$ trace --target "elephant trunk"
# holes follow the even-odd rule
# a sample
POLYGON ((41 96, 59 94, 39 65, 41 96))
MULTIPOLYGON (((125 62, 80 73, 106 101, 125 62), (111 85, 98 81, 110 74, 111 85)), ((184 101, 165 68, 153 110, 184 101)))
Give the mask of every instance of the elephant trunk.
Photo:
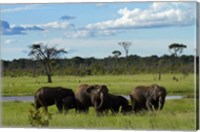
POLYGON ((165 102, 165 98, 161 97, 159 99, 159 109, 162 110, 165 102))
POLYGON ((100 109, 103 108, 104 104, 105 106, 105 95, 103 94, 106 94, 101 92, 99 96, 100 97, 100 101, 99 105, 96 106, 96 109, 100 109))

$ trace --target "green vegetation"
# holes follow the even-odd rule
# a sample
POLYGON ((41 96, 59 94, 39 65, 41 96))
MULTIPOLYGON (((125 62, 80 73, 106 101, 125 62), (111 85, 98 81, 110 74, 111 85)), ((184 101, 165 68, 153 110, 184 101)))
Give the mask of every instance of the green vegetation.
MULTIPOLYGON (((174 55, 164 55, 160 57, 154 55, 147 57, 142 57, 135 55, 130 55, 125 58, 123 57, 119 57, 119 53, 117 53, 117 58, 116 55, 101 59, 93 58, 86 58, 76 57, 69 59, 51 59, 51 65, 52 75, 77 75, 81 76, 86 75, 127 75, 142 74, 175 73, 181 73, 186 76, 190 73, 194 73, 194 56, 190 55, 183 55, 179 57, 175 57, 174 55), (176 63, 179 62, 179 64, 176 63)), ((40 75, 46 75, 46 71, 42 63, 38 60, 34 61, 30 59, 16 59, 12 61, 8 61, 2 60, 3 72, 3 76, 17 77, 26 75, 27 76, 36 77, 40 75)))
POLYGON ((33 127, 48 127, 49 125, 49 123, 52 118, 52 114, 47 111, 43 108, 39 109, 41 110, 36 110, 36 107, 34 103, 30 104, 34 107, 33 108, 29 110, 29 114, 28 119, 29 124, 33 127))
MULTIPOLYGON (((136 114, 124 115, 120 114, 103 116, 100 117, 96 116, 94 109, 90 108, 89 114, 76 114, 74 110, 70 110, 68 114, 64 115, 65 114, 58 114, 55 106, 49 107, 49 112, 52 113, 52 120, 50 120, 49 125, 50 128, 99 128, 104 129, 102 128, 113 129, 123 129, 146 130, 185 130, 195 130, 195 118, 194 99, 183 99, 179 100, 167 100, 165 106, 163 110, 158 112, 145 112, 135 115, 136 114)), ((29 111, 32 107, 30 102, 2 102, 2 127, 31 127, 28 121, 28 115, 29 111)))
MULTIPOLYGON (((195 106, 194 99, 186 99, 174 100, 166 100, 165 106, 163 110, 158 112, 144 112, 140 114, 122 115, 123 114, 112 115, 110 114, 106 116, 97 117, 95 112, 93 108, 90 108, 90 112, 87 114, 76 114, 74 110, 70 110, 67 115, 62 114, 58 114, 55 106, 49 107, 49 111, 52 115, 52 118, 48 124, 50 128, 97 128, 101 129, 105 128, 110 129, 128 129, 141 130, 141 129, 148 130, 146 129, 154 130, 195 130, 195 106)), ((109 88, 110 92, 116 94, 124 94, 129 95, 131 91, 135 86, 142 85, 148 85, 154 83, 165 86, 167 90, 169 95, 187 95, 194 96, 194 74, 189 74, 186 78, 181 74, 163 74, 161 80, 156 79, 157 74, 138 74, 136 75, 110 75, 88 76, 53 76, 53 83, 50 84, 46 82, 46 76, 32 77, 27 76, 19 77, 6 77, 8 76, 2 78, 3 86, 2 93, 4 96, 13 95, 34 95, 35 91, 40 87, 45 86, 61 86, 71 88, 76 91, 77 86, 84 83, 91 84, 106 84, 109 88), (179 81, 173 80, 174 75, 179 81)), ((31 127, 29 118, 30 114, 29 113, 30 109, 32 109, 31 102, 2 102, 2 123, 3 127, 31 127)))
POLYGON ((2 80, 3 85, 2 94, 4 96, 15 96, 30 95, 34 95, 35 91, 40 87, 45 86, 61 86, 69 88, 72 88, 75 92, 78 86, 78 85, 86 83, 87 84, 106 84, 108 87, 111 93, 116 94, 122 94, 129 95, 133 88, 139 85, 147 85, 155 83, 162 85, 167 88, 168 94, 169 95, 186 95, 193 96, 194 94, 194 75, 190 74, 186 77, 185 77, 181 74, 164 74, 163 73, 161 81, 157 79, 157 74, 138 74, 134 75, 110 75, 88 76, 53 76, 53 83, 49 84, 46 80, 46 76, 32 77, 27 76, 19 77, 3 77, 2 80), (178 83, 176 80, 172 80, 174 75, 178 79, 178 83))

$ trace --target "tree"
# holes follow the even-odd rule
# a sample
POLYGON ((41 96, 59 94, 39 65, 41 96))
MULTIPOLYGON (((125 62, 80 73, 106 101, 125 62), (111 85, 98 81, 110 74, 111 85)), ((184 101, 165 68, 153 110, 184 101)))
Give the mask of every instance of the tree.
POLYGON ((187 48, 187 46, 183 44, 173 43, 170 45, 169 44, 169 49, 170 53, 171 53, 176 57, 180 56, 183 51, 184 48, 187 48))
POLYGON ((119 45, 123 47, 125 51, 126 55, 126 57, 128 57, 129 47, 130 47, 132 43, 130 42, 119 42, 119 45))
POLYGON ((43 65, 48 79, 48 83, 51 83, 52 81, 51 77, 52 75, 52 70, 51 65, 52 59, 54 59, 58 57, 64 53, 66 53, 68 52, 63 49, 57 49, 54 47, 48 47, 48 45, 43 45, 43 43, 37 43, 39 44, 34 44, 30 46, 30 49, 29 56, 33 56, 36 60, 40 60, 41 61, 43 65))
POLYGON ((121 54, 121 52, 117 50, 115 50, 111 53, 114 55, 114 58, 118 58, 121 54))
POLYGON ((173 70, 172 70, 173 72, 176 68, 175 69, 176 64, 180 69, 181 67, 181 63, 179 59, 177 58, 183 53, 183 49, 186 48, 187 48, 187 46, 183 44, 175 43, 173 43, 169 45, 169 52, 172 53, 173 57, 172 66, 173 70))

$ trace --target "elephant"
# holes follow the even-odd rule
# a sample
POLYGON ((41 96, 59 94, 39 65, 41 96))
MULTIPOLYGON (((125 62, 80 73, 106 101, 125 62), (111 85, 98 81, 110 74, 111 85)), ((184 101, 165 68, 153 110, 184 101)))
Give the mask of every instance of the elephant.
POLYGON ((60 87, 43 87, 39 88, 36 92, 34 97, 34 101, 36 106, 36 109, 39 109, 40 107, 44 107, 47 112, 48 110, 48 106, 50 106, 56 104, 57 108, 59 112, 62 112, 63 106, 63 99, 66 97, 75 97, 75 95, 73 91, 72 90, 72 89, 60 87))
POLYGON ((64 97, 62 100, 64 112, 66 114, 67 113, 69 109, 76 109, 77 111, 77 101, 75 97, 76 96, 66 96, 68 97, 64 97))
POLYGON ((108 89, 106 85, 93 85, 83 84, 79 86, 75 94, 75 96, 77 101, 76 105, 77 103, 77 111, 81 112, 85 112, 87 113, 89 109, 89 107, 93 105, 91 101, 91 91, 96 91, 106 93, 108 92, 108 89))
POLYGON ((155 110, 162 110, 164 106, 165 100, 167 93, 166 89, 162 86, 154 85, 153 84, 149 90, 147 98, 146 105, 148 109, 149 110, 153 110, 153 106, 155 110))
POLYGON ((121 113, 123 114, 132 113, 132 106, 131 105, 127 105, 121 108, 121 113))
POLYGON ((108 113, 109 109, 114 114, 119 112, 120 108, 121 107, 122 107, 121 109, 121 113, 126 113, 131 111, 131 107, 128 103, 128 100, 122 96, 116 95, 111 94, 107 92, 100 92, 97 90, 94 91, 90 93, 91 95, 91 99, 92 103, 95 108, 97 115, 103 114, 104 113, 108 113))
POLYGON ((165 98, 167 94, 167 92, 165 88, 156 84, 152 84, 154 85, 146 86, 138 86, 134 89, 133 90, 130 95, 133 111, 138 112, 142 110, 149 110, 153 111, 153 107, 156 110, 162 110, 163 107, 165 102, 165 98))

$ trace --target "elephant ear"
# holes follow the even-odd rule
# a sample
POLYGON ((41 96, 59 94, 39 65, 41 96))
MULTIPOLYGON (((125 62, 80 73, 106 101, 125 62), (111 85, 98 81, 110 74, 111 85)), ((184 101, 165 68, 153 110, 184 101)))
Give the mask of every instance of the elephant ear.
POLYGON ((107 93, 108 93, 109 90, 108 89, 106 85, 101 85, 99 86, 97 91, 100 93, 100 92, 107 93))
POLYGON ((158 96, 166 96, 167 95, 167 91, 166 91, 165 87, 161 86, 160 87, 159 91, 158 96))
POLYGON ((91 93, 95 88, 96 90, 95 86, 89 86, 86 91, 89 93, 91 93))
POLYGON ((156 90, 153 88, 151 88, 150 90, 149 88, 148 95, 149 96, 153 99, 156 100, 157 96, 156 94, 156 90))

